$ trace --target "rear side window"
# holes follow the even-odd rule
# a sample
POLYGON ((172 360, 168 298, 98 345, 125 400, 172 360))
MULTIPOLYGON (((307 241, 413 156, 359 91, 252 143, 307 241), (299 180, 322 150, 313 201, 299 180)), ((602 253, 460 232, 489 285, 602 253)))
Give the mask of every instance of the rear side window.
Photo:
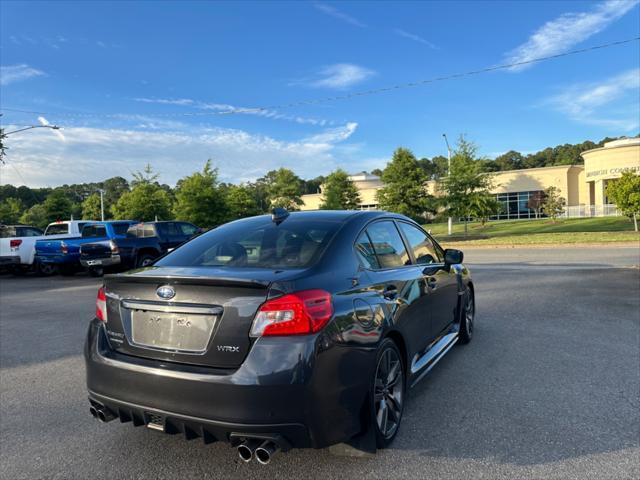
POLYGON ((16 227, 16 236, 23 237, 40 236, 43 234, 42 230, 32 227, 16 227))
POLYGON ((159 266, 190 266, 248 268, 271 268, 275 269, 302 268, 310 266, 319 259, 340 226, 340 222, 298 220, 291 218, 276 226, 270 219, 262 219, 234 222, 223 226, 197 237, 155 263, 159 266))
POLYGON ((410 264, 411 262, 401 237, 394 223, 390 221, 379 221, 366 228, 381 269, 399 267, 410 264))
POLYGON ((129 228, 129 224, 125 223, 114 223, 116 224, 112 224, 113 232, 114 230, 115 235, 126 235, 129 228))
POLYGON ((155 225, 159 235, 163 237, 169 237, 182 236, 182 232, 178 230, 176 224, 172 222, 166 223, 159 223, 155 225))
POLYGON ((67 224, 53 224, 51 225, 50 225, 46 228, 45 235, 54 235, 67 234, 69 231, 69 225, 67 224))
POLYGON ((365 268, 374 269, 379 269, 380 267, 370 240, 366 232, 363 232, 358 239, 355 246, 356 247, 356 251, 361 262, 365 268))
POLYGON ((85 225, 82 230, 82 238, 91 238, 106 237, 106 227, 103 225, 85 225))
POLYGON ((182 235, 187 236, 191 236, 197 233, 198 229, 197 227, 191 224, 187 223, 180 223, 178 224, 177 224, 180 230, 182 235))
POLYGON ((432 241, 426 234, 416 227, 412 225, 403 222, 399 222, 400 227, 405 235, 412 250, 417 263, 422 265, 436 263, 440 263, 444 260, 439 255, 432 241))

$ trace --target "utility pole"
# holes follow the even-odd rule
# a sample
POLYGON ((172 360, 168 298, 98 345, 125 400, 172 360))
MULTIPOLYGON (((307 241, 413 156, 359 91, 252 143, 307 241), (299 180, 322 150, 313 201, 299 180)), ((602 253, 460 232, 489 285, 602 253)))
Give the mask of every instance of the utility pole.
MULTIPOLYGON (((450 174, 451 164, 451 151, 446 134, 442 133, 445 140, 447 148, 448 154, 448 165, 447 176, 451 175, 450 174)), ((448 218, 448 235, 451 236, 452 234, 452 218, 450 215, 448 218)))
POLYGON ((105 220, 104 211, 104 198, 103 198, 105 190, 103 189, 98 189, 98 191, 100 195, 100 199, 101 215, 101 221, 103 221, 105 220))

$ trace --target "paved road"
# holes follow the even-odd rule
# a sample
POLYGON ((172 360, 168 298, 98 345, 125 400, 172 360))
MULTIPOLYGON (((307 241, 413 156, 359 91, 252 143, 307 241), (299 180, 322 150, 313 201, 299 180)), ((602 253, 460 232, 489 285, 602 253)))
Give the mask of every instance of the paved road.
POLYGON ((409 395, 402 427, 393 447, 370 458, 335 457, 327 451, 296 451, 277 456, 268 467, 238 462, 235 452, 224 444, 205 445, 114 422, 103 426, 88 415, 81 348, 87 320, 93 313, 97 280, 88 278, 0 278, 0 479, 38 478, 259 478, 265 475, 284 478, 538 478, 613 479, 640 478, 640 274, 637 250, 604 247, 578 250, 469 250, 466 257, 474 268, 478 305, 477 334, 470 345, 457 347, 409 395))

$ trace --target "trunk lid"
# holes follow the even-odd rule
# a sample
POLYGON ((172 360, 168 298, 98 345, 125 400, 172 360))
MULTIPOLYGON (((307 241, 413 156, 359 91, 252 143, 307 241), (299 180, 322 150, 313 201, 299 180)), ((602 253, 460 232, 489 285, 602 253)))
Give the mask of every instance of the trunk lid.
POLYGON ((243 361, 251 347, 250 328, 257 310, 266 300, 272 280, 285 281, 299 274, 300 270, 275 271, 266 269, 198 267, 194 268, 176 267, 150 267, 116 275, 105 276, 105 289, 107 300, 107 317, 106 330, 112 348, 122 353, 158 360, 224 368, 238 367, 243 361))

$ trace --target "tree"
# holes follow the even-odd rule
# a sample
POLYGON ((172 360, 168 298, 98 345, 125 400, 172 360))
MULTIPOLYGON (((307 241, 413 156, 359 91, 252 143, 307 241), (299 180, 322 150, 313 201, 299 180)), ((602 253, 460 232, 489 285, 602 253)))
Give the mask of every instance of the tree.
POLYGON ((47 217, 45 209, 42 204, 35 204, 25 212, 23 214, 20 218, 20 223, 28 225, 36 226, 43 229, 50 223, 47 217))
POLYGON ((134 180, 131 182, 134 186, 131 191, 125 192, 111 208, 114 218, 119 219, 128 219, 144 221, 151 221, 157 219, 167 219, 171 218, 171 199, 169 195, 157 182, 158 175, 153 173, 150 165, 147 165, 144 171, 134 173, 134 180))
POLYGON ((411 151, 405 148, 397 148, 394 153, 392 158, 383 171, 382 180, 385 186, 376 193, 381 209, 403 214, 418 221, 425 221, 428 213, 435 213, 435 201, 427 192, 425 186, 427 179, 423 169, 411 151))
MULTIPOLYGON (((101 205, 100 194, 94 193, 85 199, 82 205, 82 219, 95 220, 101 219, 101 205)), ((105 210, 105 218, 106 216, 107 210, 105 210)))
POLYGON ((512 150, 496 157, 494 161, 493 161, 497 167, 497 171, 502 171, 519 169, 523 168, 523 163, 524 159, 523 155, 519 152, 512 150))
POLYGON ((261 213, 261 209, 259 208, 251 188, 243 185, 232 185, 227 188, 225 201, 227 209, 228 220, 233 220, 258 215, 261 213))
MULTIPOLYGON (((468 230, 468 219, 474 216, 473 201, 484 195, 490 195, 490 191, 493 187, 492 176, 483 172, 481 159, 477 159, 477 147, 460 135, 457 147, 451 160, 451 169, 448 176, 442 180, 443 202, 451 216, 464 218, 465 234, 468 230)), ((497 208, 493 213, 497 213, 497 208)))
POLYGON ((103 182, 101 188, 104 189, 104 197, 105 209, 109 208, 110 206, 114 204, 119 200, 120 196, 129 190, 129 184, 127 180, 122 177, 117 176, 108 179, 103 182))
POLYGON ((20 199, 11 197, 6 199, 0 203, 0 223, 11 224, 18 223, 21 216, 25 210, 25 205, 20 199))
POLYGON ((358 208, 360 201, 360 196, 354 182, 350 180, 346 171, 339 169, 330 174, 326 179, 322 190, 323 196, 323 201, 319 208, 326 210, 354 210, 358 208))
POLYGON ((470 202, 469 200, 471 216, 481 221, 483 228, 490 217, 499 213, 502 207, 501 203, 496 199, 495 195, 483 192, 476 192, 470 196, 470 202))
POLYGON ((281 168, 277 170, 268 172, 264 178, 271 207, 281 207, 290 210, 298 210, 300 205, 304 203, 301 198, 302 186, 302 180, 290 170, 285 168, 281 168))
POLYGON ((637 218, 640 213, 640 175, 634 173, 630 171, 625 171, 620 178, 609 183, 606 190, 607 196, 616 204, 618 209, 633 219, 635 232, 638 232, 638 222, 637 218))
POLYGON ((546 215, 550 217, 554 223, 559 215, 563 213, 566 204, 566 200, 562 197, 560 197, 558 188, 554 186, 551 186, 544 190, 545 199, 542 206, 542 209, 546 215))
POLYGON ((49 194, 43 204, 43 206, 47 221, 49 223, 59 220, 69 219, 72 214, 73 205, 63 190, 59 189, 56 189, 49 194))
POLYGON ((175 217, 181 220, 188 221, 202 227, 211 227, 223 224, 228 215, 224 200, 224 195, 220 188, 218 180, 218 170, 211 165, 211 160, 207 160, 202 171, 180 179, 177 184, 175 194, 176 199, 173 210, 175 217))
POLYGON ((544 191, 537 191, 530 195, 526 205, 528 209, 534 210, 536 219, 539 218, 546 196, 544 191))

